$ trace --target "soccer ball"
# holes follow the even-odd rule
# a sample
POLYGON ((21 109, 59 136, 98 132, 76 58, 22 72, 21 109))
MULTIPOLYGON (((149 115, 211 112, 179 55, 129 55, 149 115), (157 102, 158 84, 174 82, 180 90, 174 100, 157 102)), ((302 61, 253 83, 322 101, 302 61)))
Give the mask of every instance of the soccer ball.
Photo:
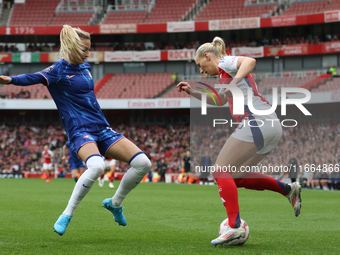
MULTIPOLYGON (((242 219, 241 220, 241 227, 243 227, 244 228, 246 232, 245 236, 231 241, 226 243, 225 244, 225 245, 234 246, 238 245, 239 246, 244 244, 247 240, 249 236, 249 227, 247 223, 242 219)), ((219 227, 219 235, 226 231, 229 226, 228 218, 223 221, 222 222, 219 227)))

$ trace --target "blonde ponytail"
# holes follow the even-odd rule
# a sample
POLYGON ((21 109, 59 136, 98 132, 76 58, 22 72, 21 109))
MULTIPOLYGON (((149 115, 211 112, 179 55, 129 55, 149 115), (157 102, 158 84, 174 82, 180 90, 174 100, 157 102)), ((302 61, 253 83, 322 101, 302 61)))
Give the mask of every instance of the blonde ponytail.
POLYGON ((85 47, 82 41, 82 39, 89 39, 90 41, 90 35, 89 33, 84 31, 79 28, 74 28, 68 25, 63 25, 63 29, 61 31, 60 36, 61 48, 60 46, 59 56, 69 62, 74 59, 79 60, 81 60, 81 55, 84 48, 85 47))
POLYGON ((225 44, 222 38, 218 37, 215 37, 212 43, 205 43, 200 46, 197 50, 195 54, 195 58, 200 58, 204 57, 204 54, 208 52, 212 52, 214 54, 219 57, 223 57, 227 55, 226 53, 226 49, 225 44))

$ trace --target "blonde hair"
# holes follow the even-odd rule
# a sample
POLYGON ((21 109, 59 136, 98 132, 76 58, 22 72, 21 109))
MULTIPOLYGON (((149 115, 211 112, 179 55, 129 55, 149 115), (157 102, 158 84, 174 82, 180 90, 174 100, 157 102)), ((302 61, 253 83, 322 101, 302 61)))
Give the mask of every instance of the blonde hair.
POLYGON ((69 62, 73 59, 77 59, 81 60, 81 56, 82 52, 83 51, 85 46, 82 41, 82 39, 88 39, 90 40, 91 38, 89 33, 84 31, 79 28, 74 28, 68 25, 63 25, 63 29, 61 31, 60 36, 61 48, 60 46, 59 56, 69 62))
POLYGON ((223 57, 227 55, 226 52, 226 47, 224 42, 222 38, 218 37, 215 37, 212 43, 205 43, 200 46, 197 50, 195 54, 195 59, 204 57, 204 54, 210 52, 211 52, 217 56, 219 57, 223 57))

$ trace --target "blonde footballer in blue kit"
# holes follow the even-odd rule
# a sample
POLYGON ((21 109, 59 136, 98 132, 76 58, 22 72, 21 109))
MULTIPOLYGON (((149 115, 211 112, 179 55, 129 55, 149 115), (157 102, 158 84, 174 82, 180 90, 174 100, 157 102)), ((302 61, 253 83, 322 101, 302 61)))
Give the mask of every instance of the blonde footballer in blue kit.
POLYGON ((94 94, 94 83, 91 74, 91 67, 85 60, 89 55, 89 51, 91 47, 90 34, 78 28, 64 25, 60 35, 61 46, 60 51, 61 60, 42 71, 32 74, 25 74, 17 76, 0 76, 0 84, 11 84, 23 86, 42 83, 46 85, 58 109, 64 127, 71 143, 80 158, 85 162, 87 169, 80 177, 75 186, 67 206, 54 225, 54 231, 60 235, 64 234, 69 223, 72 218, 76 208, 89 191, 104 169, 104 157, 113 158, 130 164, 131 168, 126 172, 114 196, 103 201, 103 207, 111 211, 119 225, 125 226, 127 222, 122 212, 122 202, 130 191, 138 185, 151 168, 151 163, 147 156, 134 144, 123 136, 112 129, 106 120, 94 94))
MULTIPOLYGON (((243 114, 237 115, 233 115, 233 106, 237 99, 233 95, 229 89, 220 89, 218 99, 217 95, 213 95, 214 98, 207 97, 207 103, 214 105, 220 98, 222 105, 229 103, 230 110, 233 117, 239 125, 228 139, 217 157, 214 167, 214 169, 218 169, 218 167, 231 166, 238 171, 215 171, 213 175, 218 185, 219 194, 227 212, 229 224, 228 229, 210 242, 214 245, 228 243, 245 236, 245 229, 242 225, 239 210, 238 197, 237 188, 243 187, 248 189, 261 190, 270 190, 286 196, 293 207, 295 216, 300 215, 301 201, 300 193, 302 188, 298 183, 286 184, 259 173, 240 171, 241 167, 252 166, 256 166, 276 145, 280 139, 282 133, 282 129, 279 122, 275 113, 263 116, 252 113, 247 104, 247 97, 251 97, 255 109, 260 110, 267 110, 271 108, 270 104, 260 95, 256 84, 250 74, 254 68, 256 63, 255 59, 247 57, 231 56, 227 56, 225 50, 225 43, 221 38, 215 37, 212 43, 206 43, 200 46, 196 52, 195 57, 196 65, 200 68, 200 72, 212 76, 219 76, 219 83, 229 84, 235 86, 242 91, 245 98, 243 106, 244 110, 243 114), (248 95, 249 87, 252 93, 248 95)), ((176 86, 179 92, 183 91, 200 100, 204 92, 192 88, 188 82, 181 82, 176 86)))

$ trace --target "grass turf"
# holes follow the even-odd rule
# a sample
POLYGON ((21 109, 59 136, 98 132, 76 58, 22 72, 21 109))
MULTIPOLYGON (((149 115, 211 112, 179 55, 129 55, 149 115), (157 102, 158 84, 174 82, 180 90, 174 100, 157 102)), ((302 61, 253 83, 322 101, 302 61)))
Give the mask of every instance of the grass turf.
POLYGON ((155 183, 143 183, 130 193, 122 205, 126 207, 124 214, 127 219, 127 226, 123 227, 115 223, 110 212, 101 207, 103 199, 111 197, 119 184, 115 181, 115 190, 109 189, 107 181, 102 189, 97 182, 79 206, 65 234, 61 237, 52 231, 54 223, 65 207, 74 186, 74 181, 70 179, 57 179, 48 184, 41 179, 0 179, 0 254, 339 254, 340 221, 339 217, 340 205, 339 201, 340 191, 302 190, 302 213, 297 219, 293 215, 293 210, 286 198, 274 192, 239 189, 239 198, 241 217, 246 220, 250 228, 250 237, 244 246, 236 247, 210 246, 210 241, 218 236, 218 228, 223 219, 227 217, 217 191, 217 186, 209 186, 155 183))

